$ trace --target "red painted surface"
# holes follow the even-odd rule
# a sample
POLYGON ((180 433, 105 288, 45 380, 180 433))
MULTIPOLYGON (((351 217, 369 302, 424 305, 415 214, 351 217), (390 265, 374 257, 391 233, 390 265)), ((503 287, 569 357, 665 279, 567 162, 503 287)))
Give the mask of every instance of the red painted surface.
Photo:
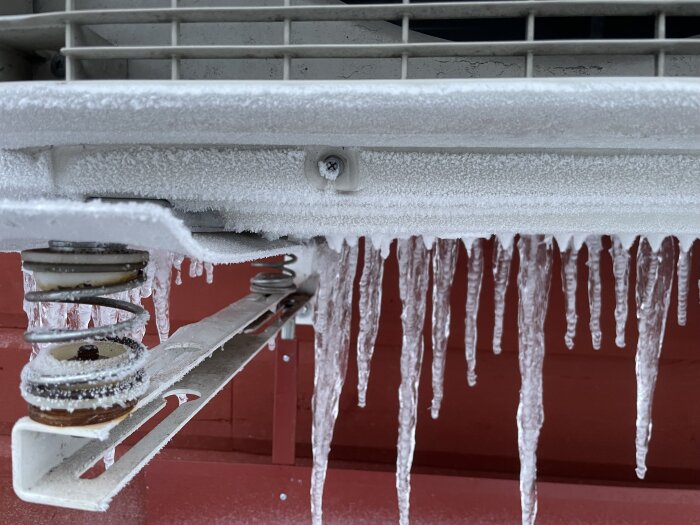
MULTIPOLYGON (((563 343, 565 320, 557 256, 547 321, 547 356, 545 362, 545 422, 539 446, 540 479, 565 483, 540 483, 540 523, 626 523, 695 523, 700 518, 700 447, 700 368, 698 287, 700 256, 693 262, 687 327, 677 327, 674 288, 655 399, 653 436, 648 461, 648 479, 642 482, 634 477, 634 432, 635 410, 634 353, 636 338, 632 288, 626 349, 614 347, 614 295, 610 256, 603 252, 603 348, 594 352, 588 331, 585 254, 579 258, 578 333, 575 350, 567 351, 563 343)), ((21 307, 22 294, 19 256, 0 255, 0 443, 5 443, 0 459, 0 523, 294 523, 307 521, 310 444, 310 404, 313 386, 313 332, 307 327, 298 328, 298 350, 292 367, 281 367, 282 346, 275 352, 264 351, 192 421, 116 501, 107 515, 93 515, 20 503, 11 492, 8 437, 13 422, 26 412, 18 391, 19 373, 29 350, 20 337, 27 322, 21 307), (296 467, 272 464, 289 462, 292 449, 296 450, 296 467), (285 502, 278 500, 281 491, 289 496, 285 502)), ((412 498, 413 523, 449 523, 453 522, 514 523, 518 516, 516 411, 518 395, 516 270, 512 272, 507 299, 503 355, 491 354, 493 284, 488 270, 484 277, 479 318, 477 387, 467 387, 463 349, 466 255, 462 249, 452 297, 453 314, 443 406, 439 420, 430 419, 430 352, 428 343, 420 387, 420 405, 412 498)), ((334 440, 325 506, 327 523, 396 522, 393 470, 396 442, 401 331, 396 262, 393 254, 386 266, 382 320, 365 409, 357 408, 354 342, 334 440)), ((173 328, 202 318, 245 294, 254 269, 243 265, 217 268, 214 285, 183 277, 184 285, 174 288, 172 302, 173 328)), ((155 344, 153 329, 145 342, 155 344)), ((490 261, 490 243, 485 254, 490 261)))

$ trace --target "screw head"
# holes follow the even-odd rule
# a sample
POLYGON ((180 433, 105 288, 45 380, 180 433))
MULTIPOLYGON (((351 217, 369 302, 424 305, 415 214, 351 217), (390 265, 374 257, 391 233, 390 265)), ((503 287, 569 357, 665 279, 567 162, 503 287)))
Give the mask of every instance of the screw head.
POLYGON ((285 355, 282 356, 283 361, 287 363, 290 362, 291 359, 290 356, 285 354, 285 355))
POLYGON ((334 155, 330 155, 318 162, 320 176, 330 181, 335 181, 343 173, 344 167, 344 161, 339 157, 334 155))
POLYGON ((285 493, 280 493, 279 498, 282 501, 286 501, 287 499, 287 494, 285 493))

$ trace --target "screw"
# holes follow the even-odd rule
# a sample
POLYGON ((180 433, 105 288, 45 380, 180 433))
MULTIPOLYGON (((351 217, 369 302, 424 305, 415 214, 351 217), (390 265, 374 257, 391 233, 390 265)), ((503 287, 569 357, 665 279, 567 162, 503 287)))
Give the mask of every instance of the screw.
POLYGON ((319 162, 319 173, 324 178, 331 181, 335 181, 343 173, 344 167, 344 162, 339 156, 331 155, 319 162))
POLYGON ((285 355, 282 356, 282 358, 285 363, 290 362, 291 359, 290 356, 285 354, 285 355))
POLYGON ((287 494, 285 493, 280 493, 279 498, 282 501, 286 501, 287 499, 287 494))

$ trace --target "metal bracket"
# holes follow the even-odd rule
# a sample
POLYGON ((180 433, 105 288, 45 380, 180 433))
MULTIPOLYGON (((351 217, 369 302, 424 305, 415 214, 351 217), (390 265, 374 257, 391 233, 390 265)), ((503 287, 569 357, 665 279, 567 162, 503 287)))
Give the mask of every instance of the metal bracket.
POLYGON ((16 423, 12 432, 13 483, 16 494, 24 501, 92 511, 105 511, 111 500, 186 423, 200 411, 267 343, 311 298, 307 293, 265 295, 251 294, 202 321, 181 328, 165 343, 151 350, 147 367, 151 377, 149 390, 131 413, 116 421, 85 427, 52 427, 35 422, 26 417, 16 423), (165 397, 180 393, 193 394, 199 397, 182 404, 177 408, 102 474, 92 479, 81 479, 81 475, 103 458, 105 453, 113 449, 160 411, 166 404, 165 397), (245 331, 248 326, 270 310, 276 310, 276 315, 252 331, 245 331))

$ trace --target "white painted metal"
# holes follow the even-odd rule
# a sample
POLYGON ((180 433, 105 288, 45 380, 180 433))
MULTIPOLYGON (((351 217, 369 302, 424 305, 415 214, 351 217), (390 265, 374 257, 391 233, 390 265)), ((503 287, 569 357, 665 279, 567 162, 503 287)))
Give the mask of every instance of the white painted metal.
POLYGON ((150 351, 147 368, 151 376, 149 390, 132 412, 119 420, 89 427, 50 427, 24 418, 17 422, 12 432, 13 480, 15 492, 25 501, 93 511, 105 511, 111 500, 184 425, 233 378, 304 305, 309 296, 297 296, 296 304, 258 333, 242 333, 243 329, 260 316, 276 306, 285 296, 251 294, 214 315, 194 324, 179 329, 169 340, 150 351), (80 479, 81 475, 163 408, 167 396, 185 393, 198 397, 178 407, 102 474, 92 479, 80 479))

